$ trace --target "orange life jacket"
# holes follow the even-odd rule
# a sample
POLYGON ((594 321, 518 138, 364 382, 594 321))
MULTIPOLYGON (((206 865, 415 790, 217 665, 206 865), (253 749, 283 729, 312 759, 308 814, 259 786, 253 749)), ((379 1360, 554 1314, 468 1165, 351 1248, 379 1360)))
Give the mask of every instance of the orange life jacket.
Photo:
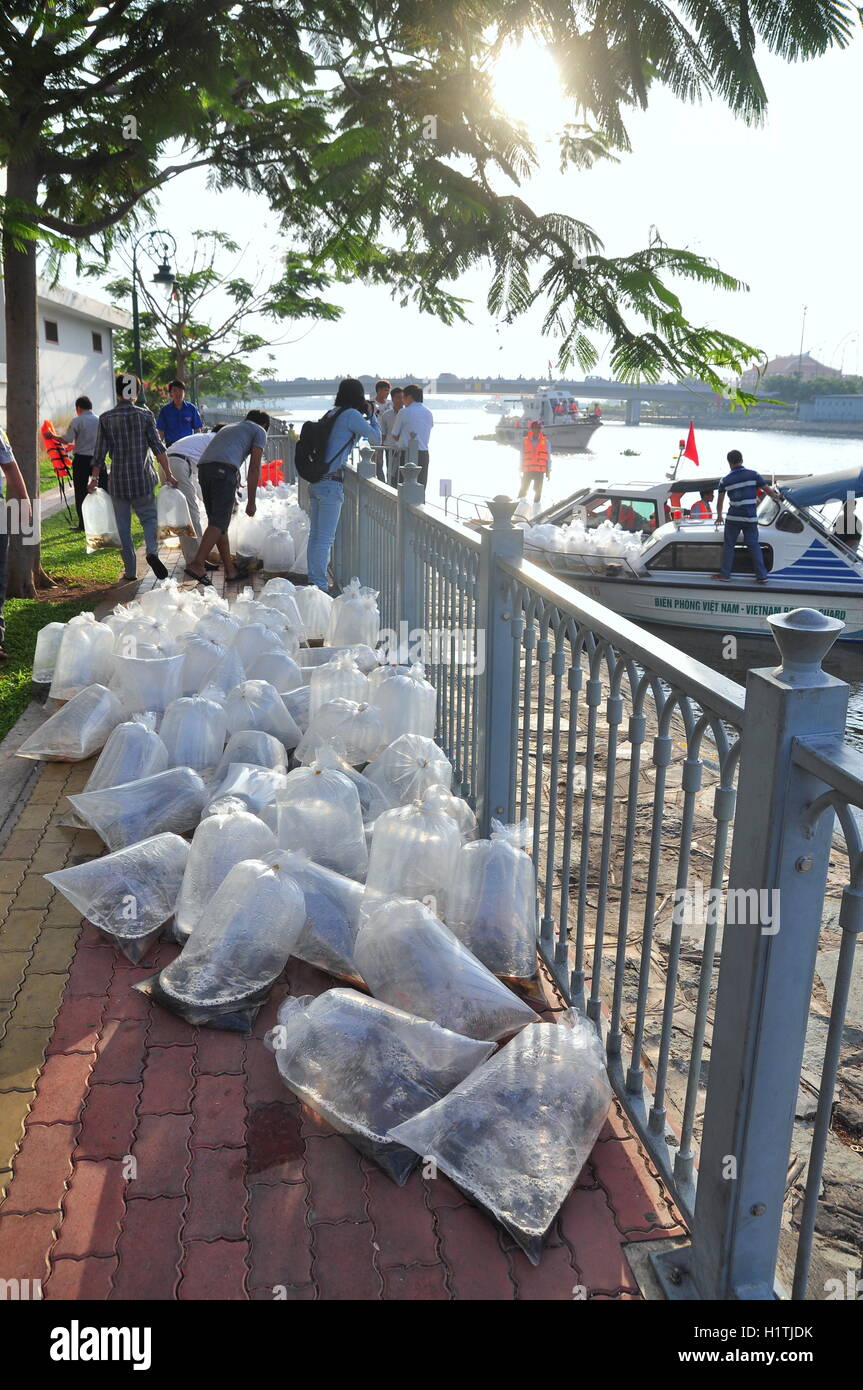
POLYGON ((525 472, 547 473, 549 457, 548 441, 542 432, 535 438, 529 433, 524 437, 522 449, 522 467, 525 472))
POLYGON ((710 519, 712 515, 712 511, 710 505, 706 501, 699 499, 692 506, 690 510, 690 515, 692 519, 710 519))

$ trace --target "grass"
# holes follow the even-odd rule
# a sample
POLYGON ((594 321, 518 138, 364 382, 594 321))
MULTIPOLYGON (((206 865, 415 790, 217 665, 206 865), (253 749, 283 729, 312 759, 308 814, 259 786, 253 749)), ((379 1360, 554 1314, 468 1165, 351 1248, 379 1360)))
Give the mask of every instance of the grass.
MULTIPOLYGON (((42 527, 42 563, 45 570, 64 587, 63 596, 50 599, 51 590, 38 599, 8 599, 5 606, 6 628, 5 648, 9 659, 0 666, 0 738, 4 737, 26 708, 32 694, 32 665, 37 635, 42 626, 55 621, 67 621, 77 613, 94 608, 101 602, 106 590, 115 584, 124 566, 118 550, 99 551, 90 556, 86 555, 84 534, 71 531, 64 515, 50 517, 42 527), (69 587, 82 589, 79 594, 68 594, 69 587)), ((136 546, 141 542, 142 535, 137 519, 133 518, 133 540, 136 546)))

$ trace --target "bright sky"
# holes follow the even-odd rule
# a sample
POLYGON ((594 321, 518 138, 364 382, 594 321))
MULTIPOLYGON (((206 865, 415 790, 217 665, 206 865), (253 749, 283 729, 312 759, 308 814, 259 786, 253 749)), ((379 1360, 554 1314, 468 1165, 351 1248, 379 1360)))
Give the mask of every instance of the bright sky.
MULTIPOLYGON (((648 111, 631 116, 629 123, 634 152, 619 163, 560 175, 554 146, 540 143, 542 169, 522 193, 534 207, 577 214, 598 232, 611 255, 642 248, 654 224, 668 243, 697 250, 749 284, 749 294, 721 295, 693 286, 681 287, 691 317, 723 328, 775 355, 799 351, 803 306, 807 305, 804 348, 829 365, 863 373, 863 287, 859 273, 860 183, 855 150, 863 120, 863 36, 848 49, 809 64, 787 65, 767 57, 761 63, 770 100, 770 115, 764 128, 749 129, 718 105, 690 108, 657 89, 648 111)), ((447 328, 432 319, 401 310, 383 288, 335 286, 332 295, 346 310, 339 324, 302 325, 273 334, 301 339, 275 348, 278 377, 321 376, 368 372, 399 376, 450 371, 460 374, 544 374, 555 345, 539 333, 540 316, 499 331, 484 307, 487 277, 476 271, 458 283, 457 292, 473 300, 470 327, 447 328)), ((202 173, 182 175, 164 197, 158 226, 169 226, 179 241, 181 265, 194 228, 220 227, 248 249, 242 272, 273 262, 279 243, 277 222, 264 201, 243 194, 209 193, 202 173)), ((532 92, 521 65, 517 113, 537 136, 559 110, 549 89, 549 72, 539 57, 532 92)), ((73 284, 71 262, 61 277, 73 284)))

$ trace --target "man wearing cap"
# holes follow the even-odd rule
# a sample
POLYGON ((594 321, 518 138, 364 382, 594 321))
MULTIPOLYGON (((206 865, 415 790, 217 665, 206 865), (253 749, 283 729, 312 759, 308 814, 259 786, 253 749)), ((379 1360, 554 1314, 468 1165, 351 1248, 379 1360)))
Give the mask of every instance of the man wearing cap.
POLYGON ((536 504, 540 501, 544 482, 549 472, 550 456, 548 441, 542 430, 540 421, 533 419, 522 443, 522 480, 518 499, 526 497, 529 487, 533 484, 534 494, 533 499, 536 504))

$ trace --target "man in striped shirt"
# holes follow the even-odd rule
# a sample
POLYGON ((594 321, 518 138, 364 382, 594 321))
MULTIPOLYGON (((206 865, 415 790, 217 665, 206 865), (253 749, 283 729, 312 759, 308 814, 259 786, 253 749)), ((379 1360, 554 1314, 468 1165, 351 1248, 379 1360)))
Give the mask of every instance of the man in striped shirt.
POLYGON ((730 581, 736 542, 741 532, 752 559, 757 583, 767 583, 768 575, 760 547, 756 508, 757 493, 760 489, 777 502, 781 501, 781 494, 767 484, 760 474, 744 467, 742 454, 736 449, 726 455, 731 471, 719 482, 716 524, 721 524, 726 493, 729 500, 729 508, 724 527, 724 543, 720 572, 713 575, 713 580, 730 581))

